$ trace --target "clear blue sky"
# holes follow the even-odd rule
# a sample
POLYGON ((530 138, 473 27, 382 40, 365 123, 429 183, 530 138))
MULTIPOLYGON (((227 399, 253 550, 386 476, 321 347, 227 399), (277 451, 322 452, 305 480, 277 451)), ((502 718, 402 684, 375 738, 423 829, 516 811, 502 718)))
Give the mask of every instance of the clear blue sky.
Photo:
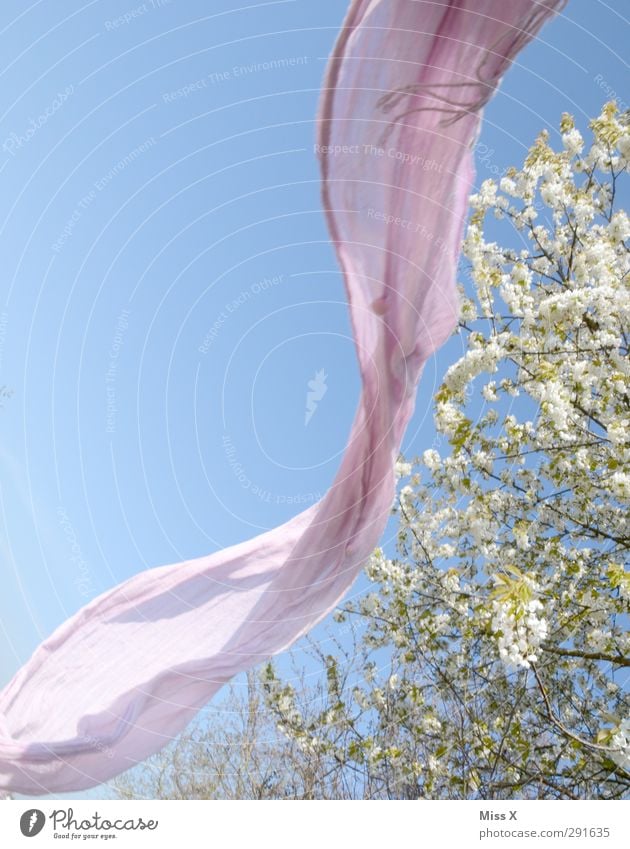
MULTIPOLYGON (((209 553, 283 522, 326 492, 338 466, 359 394, 358 376, 341 281, 320 208, 318 170, 313 152, 315 111, 324 66, 346 7, 342 0, 283 0, 245 5, 228 0, 64 1, 4 0, 0 12, 0 381, 15 391, 0 413, 0 685, 4 684, 50 631, 96 595, 142 569, 209 553), (327 390, 307 426, 305 422, 307 383, 323 368, 327 390)), ((582 128, 612 92, 629 108, 627 52, 630 8, 625 0, 571 0, 565 10, 522 55, 488 108, 478 150, 478 180, 522 160, 525 149, 544 125, 554 134, 562 111, 572 112, 582 128)), ((430 395, 459 348, 455 339, 426 368, 416 415, 403 445, 407 454, 419 453, 433 442, 430 395)))

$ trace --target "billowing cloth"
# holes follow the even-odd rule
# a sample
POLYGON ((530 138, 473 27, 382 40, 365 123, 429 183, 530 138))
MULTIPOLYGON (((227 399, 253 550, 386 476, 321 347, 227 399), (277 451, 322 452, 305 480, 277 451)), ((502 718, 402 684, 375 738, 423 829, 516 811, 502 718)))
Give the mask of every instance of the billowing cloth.
POLYGON ((327 614, 345 594, 383 533, 395 493, 394 468, 424 362, 454 329, 458 314, 455 274, 472 176, 472 148, 482 109, 517 52, 561 5, 562 0, 353 0, 328 66, 318 120, 318 147, 322 171, 324 205, 330 231, 344 273, 362 380, 362 393, 341 468, 325 498, 284 525, 241 544, 198 559, 145 571, 91 602, 52 634, 0 694, 0 789, 29 794, 75 790, 94 786, 129 768, 166 745, 225 682, 239 672, 287 648, 327 614))

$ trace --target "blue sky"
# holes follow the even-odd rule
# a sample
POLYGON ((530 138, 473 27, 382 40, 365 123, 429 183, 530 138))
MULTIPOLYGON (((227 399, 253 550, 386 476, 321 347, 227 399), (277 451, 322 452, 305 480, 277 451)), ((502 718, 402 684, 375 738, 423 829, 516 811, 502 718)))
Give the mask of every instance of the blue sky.
MULTIPOLYGON (((50 631, 97 594, 143 569, 197 556, 240 541, 282 522, 324 495, 339 464, 360 390, 342 283, 320 209, 318 168, 313 151, 315 113, 324 65, 346 8, 342 0, 284 0, 262 3, 103 0, 25 3, 5 0, 0 11, 0 381, 15 391, 0 413, 0 686, 6 682, 50 631), (323 369, 326 390, 307 425, 305 419, 308 385, 323 369)), ((563 12, 521 56, 488 109, 477 149, 478 181, 521 162, 526 148, 544 125, 556 139, 559 114, 569 110, 582 128, 615 91, 623 108, 630 108, 627 65, 628 7, 624 0, 571 0, 563 12)), ((455 338, 426 367, 416 414, 403 444, 407 454, 421 453, 434 439, 430 395, 461 347, 455 338)))

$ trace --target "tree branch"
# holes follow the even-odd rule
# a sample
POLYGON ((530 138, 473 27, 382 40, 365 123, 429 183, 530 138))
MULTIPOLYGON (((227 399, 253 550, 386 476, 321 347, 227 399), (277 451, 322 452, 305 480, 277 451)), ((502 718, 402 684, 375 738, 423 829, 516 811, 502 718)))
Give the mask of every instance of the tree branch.
POLYGON ((553 647, 547 644, 543 643, 541 647, 546 651, 558 655, 568 657, 574 657, 589 660, 605 661, 610 662, 614 665, 622 667, 630 667, 630 658, 623 655, 611 655, 601 652, 584 652, 576 650, 565 649, 553 647))

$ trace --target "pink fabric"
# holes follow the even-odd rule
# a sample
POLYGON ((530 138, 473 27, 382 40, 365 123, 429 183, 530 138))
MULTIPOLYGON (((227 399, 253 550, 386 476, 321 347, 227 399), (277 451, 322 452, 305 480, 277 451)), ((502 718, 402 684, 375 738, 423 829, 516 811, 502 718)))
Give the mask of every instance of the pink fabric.
POLYGON ((482 108, 515 55, 563 0, 425 0, 353 0, 330 62, 322 96, 318 135, 323 181, 323 197, 329 226, 344 273, 364 388, 341 467, 326 498, 284 525, 244 543, 199 559, 145 571, 95 600, 62 625, 37 651, 0 694, 0 789, 29 794, 75 790, 101 783, 141 761, 167 744, 223 684, 239 672, 289 647, 332 609, 345 594, 383 532, 394 494, 393 467, 414 403, 417 384, 424 362, 452 331, 458 315, 455 274, 472 173, 471 148, 482 108))

